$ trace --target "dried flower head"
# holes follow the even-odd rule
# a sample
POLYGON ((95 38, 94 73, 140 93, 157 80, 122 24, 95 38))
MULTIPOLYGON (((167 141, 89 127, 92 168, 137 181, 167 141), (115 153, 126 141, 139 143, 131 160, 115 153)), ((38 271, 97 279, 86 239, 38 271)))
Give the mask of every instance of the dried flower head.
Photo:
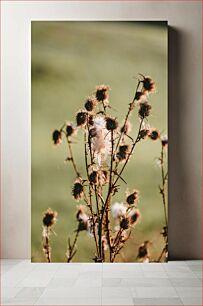
POLYGON ((143 119, 146 117, 148 117, 150 114, 151 106, 152 105, 148 104, 148 102, 145 102, 140 104, 140 108, 138 113, 140 118, 143 119))
POLYGON ((57 219, 57 212, 52 210, 51 208, 48 208, 44 215, 43 220, 43 225, 47 227, 51 227, 52 226, 56 223, 57 219))
POLYGON ((120 222, 120 226, 123 230, 127 230, 129 228, 130 222, 130 221, 128 217, 123 217, 125 218, 122 218, 120 222))
POLYGON ((144 139, 148 136, 149 132, 149 129, 142 129, 141 131, 140 129, 139 138, 140 139, 144 139))
POLYGON ((140 218, 140 211, 138 209, 134 209, 130 211, 129 215, 130 225, 132 225, 132 226, 137 224, 137 223, 140 218))
POLYGON ((82 198, 84 191, 83 185, 80 183, 82 182, 76 181, 72 189, 72 194, 75 199, 78 200, 82 198))
POLYGON ((67 137, 71 136, 74 132, 75 130, 72 124, 67 124, 66 127, 66 135, 67 137))
POLYGON ((149 252, 148 248, 150 243, 148 240, 146 241, 140 245, 139 249, 138 250, 138 258, 144 260, 147 258, 149 258, 149 252))
POLYGON ((154 92, 155 90, 155 83, 152 79, 151 77, 147 76, 145 77, 144 77, 142 81, 143 85, 143 88, 144 92, 148 93, 150 92, 154 92))
POLYGON ((112 207, 111 212, 112 210, 112 217, 115 219, 122 217, 126 215, 127 208, 123 203, 119 203, 117 202, 113 204, 112 207))
POLYGON ((89 131, 89 137, 91 138, 96 137, 97 133, 97 132, 96 128, 91 128, 89 131))
POLYGON ((134 100, 137 100, 138 102, 142 101, 145 97, 145 94, 143 92, 139 91, 137 91, 135 95, 134 100))
POLYGON ((126 160, 129 154, 129 145, 121 145, 121 147, 120 145, 117 153, 116 156, 117 157, 119 161, 123 161, 126 160))
POLYGON ((94 122, 94 117, 95 116, 92 115, 88 116, 88 124, 91 126, 93 126, 94 122))
POLYGON ((78 208, 78 210, 76 214, 76 218, 79 223, 78 226, 78 231, 88 230, 89 228, 89 216, 85 213, 85 209, 81 204, 78 208))
POLYGON ((149 139, 156 140, 159 138, 160 138, 160 134, 158 130, 156 129, 151 129, 149 134, 147 135, 151 138, 149 139))
POLYGON ((124 124, 123 125, 120 130, 122 132, 120 133, 127 134, 131 131, 131 125, 129 121, 128 121, 124 124))
POLYGON ((81 111, 76 114, 76 118, 77 126, 84 126, 86 124, 88 116, 86 112, 82 111, 81 111))
POLYGON ((94 109, 97 103, 96 99, 91 97, 87 99, 84 105, 86 110, 89 112, 92 112, 94 109))
POLYGON ((96 171, 92 171, 89 176, 89 180, 91 184, 97 185, 98 183, 98 172, 96 171))
POLYGON ((109 96, 109 87, 105 85, 100 85, 96 87, 96 92, 95 94, 97 101, 102 102, 106 100, 108 100, 109 96))
POLYGON ((106 129, 110 131, 112 131, 116 129, 117 129, 118 125, 118 121, 117 123, 116 119, 110 117, 106 117, 106 129))
POLYGON ((139 195, 139 193, 136 189, 134 192, 127 196, 126 202, 130 205, 135 204, 138 199, 139 195))
POLYGON ((55 130, 52 134, 52 138, 55 145, 57 145, 61 143, 62 141, 62 135, 61 131, 57 130, 55 130))

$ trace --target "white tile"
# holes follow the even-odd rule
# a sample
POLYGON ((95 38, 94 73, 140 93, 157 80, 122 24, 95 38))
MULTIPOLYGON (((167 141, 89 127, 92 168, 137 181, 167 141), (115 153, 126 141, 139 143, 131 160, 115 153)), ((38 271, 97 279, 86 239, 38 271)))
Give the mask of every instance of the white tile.
POLYGON ((202 287, 176 287, 176 290, 179 296, 182 297, 202 297, 202 287))
MULTIPOLYGON (((37 305, 51 305, 55 306, 62 305, 66 306, 69 305, 73 306, 78 305, 82 306, 82 305, 86 306, 89 305, 100 306, 101 304, 101 296, 100 298, 96 297, 86 297, 80 298, 82 297, 77 297, 55 298, 41 297, 43 298, 38 299, 38 301, 34 304, 37 305)), ((79 291, 78 294, 79 295, 80 295, 79 291)))
POLYGON ((101 297, 101 288, 94 287, 93 289, 88 287, 83 287, 73 286, 75 287, 65 288, 49 289, 45 289, 41 297, 52 298, 64 298, 68 297, 70 298, 81 297, 79 298, 93 297, 97 298, 101 297))
POLYGON ((121 284, 124 287, 132 287, 130 288, 139 287, 170 287, 171 285, 171 283, 169 279, 167 278, 148 278, 144 277, 146 278, 135 279, 131 278, 127 279, 122 279, 121 284))
POLYGON ((131 297, 131 292, 130 288, 122 287, 103 287, 102 290, 102 299, 105 298, 117 298, 121 297, 119 298, 126 297, 131 297))
POLYGON ((21 289, 16 296, 16 298, 36 298, 34 297, 39 298, 41 296, 44 290, 44 288, 40 287, 27 287, 23 288, 19 288, 21 289))
POLYGON ((168 277, 171 278, 183 278, 181 279, 186 278, 197 278, 197 276, 192 272, 167 272, 168 277))
POLYGON ((16 296, 17 294, 21 289, 22 288, 10 287, 3 287, 2 286, 1 291, 2 298, 12 298, 16 296))
POLYGON ((101 278, 96 277, 94 278, 80 278, 80 275, 77 280, 75 282, 75 286, 80 287, 101 287, 102 285, 102 278, 100 277, 101 278))
POLYGON ((168 264, 170 265, 166 265, 162 268, 166 271, 169 272, 185 272, 190 273, 191 271, 191 269, 186 265, 175 265, 177 264, 172 265, 168 264))
POLYGON ((53 277, 55 278, 51 279, 46 288, 65 288, 74 286, 76 282, 76 278, 59 278, 53 277))
POLYGON ((141 269, 145 272, 164 272, 164 268, 163 264, 159 263, 142 263, 141 265, 141 269))
POLYGON ((126 306, 134 305, 132 297, 128 296, 130 297, 115 297, 111 298, 107 297, 108 298, 102 297, 102 305, 108 305, 123 306, 127 305, 126 306))
POLYGON ((190 266, 193 265, 202 265, 202 260, 186 260, 185 263, 190 266))
POLYGON ((19 305, 27 305, 25 306, 33 305, 35 304, 38 298, 34 297, 30 297, 28 298, 14 298, 10 299, 7 301, 6 302, 4 305, 13 305, 11 306, 16 305, 14 306, 19 305))
POLYGON ((168 274, 164 271, 156 271, 158 272, 154 271, 145 271, 144 273, 143 271, 143 276, 146 278, 161 278, 163 279, 168 278, 168 274))
POLYGON ((160 305, 164 306, 168 305, 173 306, 179 305, 183 305, 183 302, 178 298, 134 298, 134 305, 146 305, 155 306, 160 305))
POLYGON ((187 278, 189 279, 185 278, 181 279, 182 278, 170 278, 170 281, 173 287, 174 285, 175 289, 177 287, 200 287, 202 283, 200 279, 196 278, 187 278))
POLYGON ((118 278, 102 278, 102 287, 121 287, 121 283, 123 286, 122 280, 124 279, 118 278))
POLYGON ((133 296, 133 297, 148 298, 153 298, 166 297, 170 297, 170 298, 174 297, 178 297, 178 295, 174 288, 172 286, 170 287, 159 287, 161 288, 153 287, 138 287, 132 290, 133 296))
POLYGON ((203 302, 201 297, 189 297, 191 298, 187 297, 182 297, 181 299, 183 303, 183 305, 188 305, 192 306, 203 305, 203 302))

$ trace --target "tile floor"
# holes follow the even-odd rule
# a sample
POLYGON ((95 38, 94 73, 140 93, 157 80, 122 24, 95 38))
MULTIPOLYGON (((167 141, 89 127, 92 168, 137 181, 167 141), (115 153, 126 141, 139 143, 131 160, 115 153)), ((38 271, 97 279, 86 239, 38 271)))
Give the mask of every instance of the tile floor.
POLYGON ((31 263, 27 260, 1 260, 1 305, 152 305, 202 305, 202 261, 177 261, 161 264, 156 263, 144 264, 57 264, 42 264, 31 263))

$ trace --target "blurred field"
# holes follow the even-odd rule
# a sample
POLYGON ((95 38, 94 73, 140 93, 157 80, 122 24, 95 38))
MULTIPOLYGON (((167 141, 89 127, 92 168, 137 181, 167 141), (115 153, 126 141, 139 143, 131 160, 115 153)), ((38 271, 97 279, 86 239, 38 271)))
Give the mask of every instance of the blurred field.
MULTIPOLYGON (((63 163, 68 153, 65 144, 57 148, 53 147, 51 136, 53 130, 60 127, 67 120, 74 121, 74 117, 77 110, 82 108, 85 98, 94 91, 96 84, 106 84, 110 86, 110 103, 117 110, 112 112, 121 122, 134 95, 137 73, 149 75, 157 82, 157 93, 149 97, 153 108, 152 114, 149 120, 151 125, 158 128, 163 134, 167 134, 167 28, 165 23, 121 22, 37 22, 32 22, 32 262, 45 262, 41 247, 42 214, 49 207, 59 212, 58 221, 55 227, 56 237, 52 235, 52 259, 56 262, 62 262, 66 260, 65 255, 68 235, 72 234, 76 226, 75 217, 76 205, 71 196, 71 187, 73 183, 74 175, 71 165, 63 163)), ((164 223, 164 217, 162 203, 158 188, 160 180, 160 169, 155 166, 155 159, 160 153, 160 147, 159 143, 146 140, 137 146, 135 153, 123 176, 128 182, 129 191, 135 188, 140 190, 140 199, 139 206, 142 216, 141 222, 137 225, 135 230, 123 252, 126 257, 117 259, 130 262, 135 261, 139 244, 148 239, 152 240, 151 254, 156 258, 159 254, 164 244, 159 233, 164 223)), ((92 262, 91 258, 94 256, 94 242, 86 233, 82 233, 78 245, 78 251, 73 260, 79 262, 92 262)), ((82 138, 79 132, 79 140, 74 146, 74 150, 80 169, 84 169, 84 159, 82 138)), ((125 197, 126 186, 121 183, 121 190, 114 200, 123 201, 125 197)), ((135 134, 138 121, 135 112, 131 119, 134 134, 135 134)))

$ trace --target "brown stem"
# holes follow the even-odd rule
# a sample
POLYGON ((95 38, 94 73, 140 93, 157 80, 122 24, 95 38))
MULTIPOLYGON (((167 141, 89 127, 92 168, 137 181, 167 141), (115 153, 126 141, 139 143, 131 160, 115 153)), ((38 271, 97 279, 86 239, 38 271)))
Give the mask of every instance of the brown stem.
POLYGON ((79 236, 79 231, 80 233, 79 229, 77 229, 74 241, 71 247, 70 240, 69 242, 69 254, 67 259, 67 263, 69 263, 72 259, 76 253, 75 247, 76 245, 77 240, 79 236))
POLYGON ((80 174, 77 168, 73 155, 72 147, 71 146, 71 142, 68 136, 66 137, 67 141, 70 155, 70 161, 72 162, 73 168, 78 178, 80 178, 80 174))
POLYGON ((164 148, 162 144, 161 155, 161 168, 162 184, 161 192, 164 208, 164 212, 166 227, 168 228, 167 212, 166 207, 165 189, 165 185, 166 183, 167 177, 164 172, 164 148))
POLYGON ((52 262, 51 261, 51 250, 49 238, 49 229, 46 225, 46 234, 45 241, 43 245, 43 250, 48 263, 52 262))

